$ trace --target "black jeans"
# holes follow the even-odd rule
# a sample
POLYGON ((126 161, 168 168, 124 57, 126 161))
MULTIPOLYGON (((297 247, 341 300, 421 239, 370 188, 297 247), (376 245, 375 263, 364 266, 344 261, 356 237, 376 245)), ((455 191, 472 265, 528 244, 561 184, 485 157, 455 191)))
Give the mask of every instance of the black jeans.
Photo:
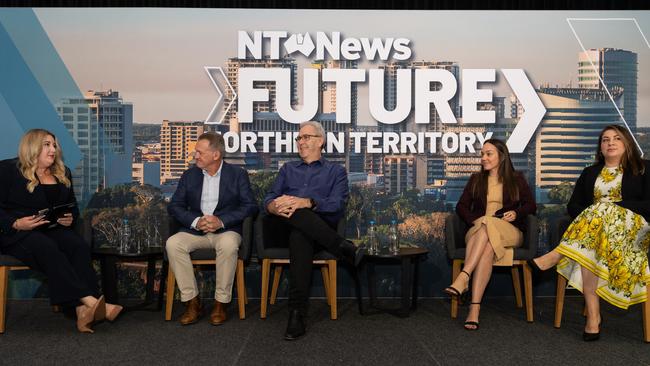
POLYGON ((49 230, 34 230, 21 240, 6 247, 2 248, 2 252, 15 257, 34 270, 44 273, 48 279, 51 305, 61 305, 66 307, 80 305, 79 299, 88 296, 98 296, 97 276, 92 266, 91 259, 91 251, 89 245, 76 233, 71 228, 57 227, 49 230))
POLYGON ((289 218, 272 215, 265 216, 264 227, 265 242, 289 243, 290 258, 289 291, 289 310, 298 310, 305 315, 307 310, 313 267, 312 261, 315 251, 326 250, 337 257, 341 257, 341 244, 345 239, 336 232, 336 223, 330 223, 311 210, 307 209, 299 209, 289 218))

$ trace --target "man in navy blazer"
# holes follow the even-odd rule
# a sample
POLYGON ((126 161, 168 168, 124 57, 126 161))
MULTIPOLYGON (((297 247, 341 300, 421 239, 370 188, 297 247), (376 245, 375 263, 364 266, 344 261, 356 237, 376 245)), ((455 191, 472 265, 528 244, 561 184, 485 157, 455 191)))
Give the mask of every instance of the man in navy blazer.
POLYGON ((239 246, 241 242, 242 223, 245 218, 256 213, 258 208, 251 189, 247 171, 224 162, 225 146, 223 137, 216 133, 208 132, 199 136, 195 149, 195 166, 184 172, 168 207, 168 213, 182 225, 181 229, 167 240, 166 249, 170 265, 175 275, 181 296, 181 301, 185 302, 186 308, 179 321, 184 325, 193 324, 200 318, 202 310, 199 292, 190 257, 192 251, 202 248, 214 248, 216 252, 216 271, 215 302, 210 318, 211 325, 221 325, 226 319, 226 305, 230 302, 239 246))

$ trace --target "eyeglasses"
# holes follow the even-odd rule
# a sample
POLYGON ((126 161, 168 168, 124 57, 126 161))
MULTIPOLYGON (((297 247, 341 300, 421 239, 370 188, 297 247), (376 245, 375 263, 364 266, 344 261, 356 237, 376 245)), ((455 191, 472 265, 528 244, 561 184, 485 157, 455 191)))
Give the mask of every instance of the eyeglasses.
POLYGON ((306 134, 304 135, 300 135, 295 138, 296 143, 297 142, 301 142, 299 141, 303 140, 306 142, 310 140, 311 138, 316 137, 320 137, 320 135, 312 135, 306 134))

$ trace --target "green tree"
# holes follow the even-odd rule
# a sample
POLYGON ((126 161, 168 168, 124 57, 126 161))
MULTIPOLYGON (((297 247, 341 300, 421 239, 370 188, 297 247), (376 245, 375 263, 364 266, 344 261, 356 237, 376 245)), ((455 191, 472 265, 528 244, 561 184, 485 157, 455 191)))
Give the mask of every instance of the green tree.
POLYGON ((253 171, 249 172, 249 177, 251 185, 252 190, 255 198, 258 203, 262 204, 264 198, 277 178, 278 172, 276 171, 270 171, 263 170, 259 171, 253 171))
POLYGON ((364 223, 371 216, 375 198, 377 194, 377 190, 368 186, 352 186, 346 208, 346 220, 348 224, 352 223, 355 228, 357 238, 361 238, 361 229, 364 223))
POLYGON ((575 185, 571 182, 565 181, 554 187, 549 190, 548 196, 550 203, 563 204, 567 204, 572 194, 575 185))

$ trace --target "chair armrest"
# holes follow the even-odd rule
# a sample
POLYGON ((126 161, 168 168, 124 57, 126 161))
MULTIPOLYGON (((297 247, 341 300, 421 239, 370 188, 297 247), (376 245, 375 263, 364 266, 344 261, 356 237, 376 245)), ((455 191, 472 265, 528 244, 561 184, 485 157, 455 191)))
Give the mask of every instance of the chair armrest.
POLYGON ((457 255, 456 253, 458 249, 463 249, 465 245, 463 233, 464 233, 467 226, 457 214, 452 214, 446 218, 445 223, 445 242, 447 249, 447 254, 450 259, 457 259, 457 255))
POLYGON ((253 234, 253 224, 256 216, 252 215, 245 218, 242 224, 242 242, 239 249, 238 257, 246 262, 250 259, 252 250, 253 234))
POLYGON ((549 242, 549 247, 551 250, 559 244, 564 233, 570 224, 572 220, 569 216, 561 216, 555 220, 551 225, 550 235, 549 242))

